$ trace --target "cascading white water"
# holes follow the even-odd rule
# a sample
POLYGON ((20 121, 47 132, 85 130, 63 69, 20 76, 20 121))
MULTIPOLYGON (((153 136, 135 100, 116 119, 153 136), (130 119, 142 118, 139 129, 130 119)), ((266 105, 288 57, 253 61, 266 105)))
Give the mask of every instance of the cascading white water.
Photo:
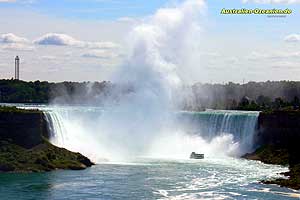
POLYGON ((254 147, 254 142, 259 112, 253 111, 238 111, 212 110, 208 110, 204 112, 182 112, 179 117, 186 131, 194 134, 199 135, 203 138, 208 141, 212 141, 217 137, 229 135, 232 139, 234 143, 238 143, 239 147, 238 151, 235 155, 240 155, 244 153, 252 151, 254 147))
MULTIPOLYGON (((118 123, 112 130, 111 124, 107 125, 107 114, 115 111, 110 109, 82 107, 51 107, 44 110, 49 124, 49 128, 52 134, 51 142, 59 146, 64 147, 73 151, 78 151, 90 157, 96 162, 100 162, 104 159, 119 161, 124 161, 139 156, 173 158, 188 158, 190 152, 195 151, 203 153, 210 157, 231 156, 238 156, 243 154, 252 150, 256 128, 258 112, 224 111, 186 112, 173 113, 175 123, 171 127, 149 135, 143 135, 142 131, 139 136, 124 132, 123 127, 118 127, 118 123)), ((123 115, 120 111, 117 115, 123 115)))

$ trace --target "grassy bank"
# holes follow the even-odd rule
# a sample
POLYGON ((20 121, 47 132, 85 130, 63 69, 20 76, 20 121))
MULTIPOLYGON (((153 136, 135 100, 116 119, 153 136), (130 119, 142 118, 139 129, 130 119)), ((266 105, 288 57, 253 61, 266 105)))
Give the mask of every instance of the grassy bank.
POLYGON ((0 171, 5 172, 38 172, 49 171, 59 169, 66 169, 77 170, 84 169, 93 165, 89 159, 85 157, 78 153, 74 153, 62 148, 59 148, 45 141, 45 142, 38 145, 33 148, 29 149, 24 148, 20 146, 13 144, 7 141, 0 141, 0 171))

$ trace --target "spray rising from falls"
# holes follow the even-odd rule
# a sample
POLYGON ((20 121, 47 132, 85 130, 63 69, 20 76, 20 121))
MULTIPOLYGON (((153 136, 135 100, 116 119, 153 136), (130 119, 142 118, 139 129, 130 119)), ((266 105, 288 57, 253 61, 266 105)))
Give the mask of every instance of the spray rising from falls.
MULTIPOLYGON (((127 45, 128 57, 124 62, 116 71, 111 79, 119 87, 131 88, 131 92, 124 94, 114 106, 105 109, 102 113, 98 113, 91 118, 92 124, 83 118, 84 114, 69 114, 65 111, 56 112, 51 114, 53 123, 64 122, 64 129, 70 129, 73 125, 73 133, 79 140, 66 143, 67 139, 63 140, 67 148, 72 147, 71 150, 84 151, 82 149, 100 148, 92 151, 97 151, 101 154, 108 152, 106 156, 110 158, 119 156, 124 157, 128 157, 146 154, 154 142, 163 133, 167 133, 171 134, 174 132, 172 111, 176 109, 176 98, 173 98, 173 91, 180 86, 181 81, 177 73, 177 65, 184 63, 190 51, 188 47, 197 40, 192 36, 198 36, 200 28, 199 19, 205 5, 203 0, 187 0, 182 3, 171 8, 166 8, 160 9, 152 16, 147 18, 140 24, 133 28, 128 38, 128 47, 127 45)), ((119 96, 116 94, 111 94, 112 97, 119 96)), ((107 104, 112 105, 109 99, 107 104)))
MULTIPOLYGON (((194 151, 205 153, 207 157, 239 156, 253 149, 256 128, 257 122, 258 112, 224 111, 186 112, 173 113, 174 124, 170 127, 166 127, 158 133, 152 129, 153 134, 147 135, 142 131, 139 136, 127 134, 122 130, 124 125, 112 127, 112 125, 108 125, 107 116, 115 111, 110 109, 79 107, 51 107, 44 110, 47 117, 52 135, 52 142, 57 145, 67 148, 74 151, 78 151, 90 157, 95 161, 99 162, 105 159, 116 161, 121 161, 128 160, 130 156, 141 156, 171 158, 188 158, 189 154, 194 151)), ((119 111, 118 114, 123 115, 119 111)), ((115 117, 114 114, 110 115, 115 117)))
MULTIPOLYGON (((128 48, 128 57, 113 75, 112 80, 118 87, 122 86, 132 89, 120 97, 117 103, 111 106, 112 100, 108 100, 107 105, 102 108, 62 108, 54 107, 46 112, 54 134, 53 143, 71 150, 83 153, 96 161, 103 157, 113 160, 126 160, 138 156, 181 157, 186 158, 193 151, 199 151, 210 154, 215 154, 227 152, 227 148, 233 149, 240 140, 236 137, 238 131, 230 132, 235 128, 224 128, 208 131, 204 129, 194 134, 188 129, 186 124, 181 122, 176 114, 178 97, 174 98, 174 91, 180 87, 181 80, 177 73, 178 66, 184 64, 188 58, 191 51, 190 45, 196 42, 195 36, 199 35, 200 26, 199 19, 205 5, 202 0, 187 0, 180 5, 170 8, 159 9, 154 15, 148 18, 141 24, 135 27, 130 34, 128 48), (214 149, 218 149, 223 146, 217 153, 214 149), (209 134, 212 138, 205 138, 209 134)), ((207 126, 225 123, 224 127, 229 127, 237 125, 230 122, 228 126, 227 120, 233 121, 224 114, 223 120, 208 120, 207 126)), ((119 96, 112 93, 112 97, 119 96)))
POLYGON ((251 152, 255 146, 255 140, 257 128, 257 124, 259 112, 243 111, 236 111, 214 110, 209 110, 205 112, 181 112, 178 118, 181 122, 181 124, 184 128, 185 132, 190 134, 199 136, 213 145, 215 143, 217 146, 212 145, 212 151, 218 152, 222 152, 228 155, 236 156, 240 156, 247 152, 251 152))

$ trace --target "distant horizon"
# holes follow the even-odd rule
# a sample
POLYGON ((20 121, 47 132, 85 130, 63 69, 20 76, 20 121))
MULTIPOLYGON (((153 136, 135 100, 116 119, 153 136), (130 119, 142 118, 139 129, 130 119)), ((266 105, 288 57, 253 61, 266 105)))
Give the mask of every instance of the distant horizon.
MULTIPOLYGON (((300 83, 300 79, 299 81, 291 80, 275 80, 257 81, 250 81, 252 80, 245 82, 235 82, 231 81, 225 82, 201 82, 197 82, 190 84, 185 84, 183 81, 182 85, 184 86, 200 84, 210 84, 212 85, 217 84, 222 85, 226 85, 230 83, 243 85, 251 83, 257 83, 276 82, 293 82, 300 83)), ((74 81, 67 80, 61 81, 57 81, 39 80, 40 79, 34 80, 24 80, 21 79, 16 81, 31 82, 36 82, 36 81, 52 83, 62 83, 66 82, 75 83, 100 83, 104 82, 115 83, 109 80, 102 80, 88 81, 90 80, 74 81)), ((8 79, 6 78, 2 78, 4 79, 0 79, 0 81, 6 80, 7 81, 13 81, 16 79, 12 78, 8 79)))

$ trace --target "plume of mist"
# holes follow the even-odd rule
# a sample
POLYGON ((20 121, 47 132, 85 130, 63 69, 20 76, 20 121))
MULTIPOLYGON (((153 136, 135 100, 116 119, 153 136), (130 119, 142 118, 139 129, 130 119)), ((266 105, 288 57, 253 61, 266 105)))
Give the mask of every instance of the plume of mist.
POLYGON ((116 111, 107 113, 102 122, 104 128, 114 139, 114 143, 124 147, 129 154, 143 154, 154 141, 155 136, 159 135, 164 131, 172 132, 172 111, 176 110, 176 100, 172 92, 181 86, 181 81, 177 71, 177 66, 185 57, 184 51, 192 38, 190 36, 201 30, 198 21, 205 3, 201 0, 188 0, 172 8, 164 8, 160 9, 152 16, 148 18, 142 23, 134 27, 128 38, 128 57, 122 66, 114 73, 113 82, 124 87, 131 87, 132 91, 123 96, 118 105, 113 108, 116 111), (114 126, 118 126, 112 130, 110 129, 114 126))
MULTIPOLYGON (((84 114, 70 117, 63 112, 55 118, 65 120, 70 134, 65 141, 69 149, 82 152, 88 156, 95 157, 95 153, 112 160, 126 160, 138 156, 150 156, 159 153, 169 156, 175 152, 188 157, 191 151, 202 150, 210 145, 200 137, 187 135, 174 120, 174 111, 178 111, 177 106, 180 101, 178 90, 182 85, 178 70, 178 66, 186 62, 189 58, 189 47, 194 41, 194 36, 199 34, 201 27, 199 21, 206 4, 201 0, 187 0, 182 3, 171 8, 161 8, 154 15, 149 17, 142 23, 133 28, 128 37, 128 56, 124 63, 117 69, 112 78, 112 82, 120 89, 110 91, 110 96, 104 104, 104 109, 99 116, 93 112, 93 119, 86 118, 84 114), (114 97, 118 96, 119 90, 127 90, 114 106, 110 106, 114 97)), ((232 143, 232 138, 225 137, 211 142, 212 146, 225 146, 232 143)))
POLYGON ((53 105, 83 105, 98 106, 102 106, 106 98, 110 97, 110 91, 112 91, 114 87, 110 82, 102 81, 104 82, 85 82, 81 83, 75 82, 65 82, 53 84, 50 87, 50 103, 53 105))
POLYGON ((160 100, 164 99, 169 101, 171 97, 170 93, 174 88, 178 87, 181 82, 180 78, 177 72, 177 68, 179 64, 186 60, 189 53, 188 49, 194 41, 193 35, 197 35, 201 28, 200 29, 199 19, 202 13, 205 3, 201 0, 188 0, 173 8, 164 8, 160 9, 152 16, 148 18, 141 24, 134 27, 128 38, 128 56, 124 64, 117 70, 112 79, 114 83, 122 85, 129 85, 133 86, 136 92, 147 89, 152 91, 157 96, 161 96, 160 100))

